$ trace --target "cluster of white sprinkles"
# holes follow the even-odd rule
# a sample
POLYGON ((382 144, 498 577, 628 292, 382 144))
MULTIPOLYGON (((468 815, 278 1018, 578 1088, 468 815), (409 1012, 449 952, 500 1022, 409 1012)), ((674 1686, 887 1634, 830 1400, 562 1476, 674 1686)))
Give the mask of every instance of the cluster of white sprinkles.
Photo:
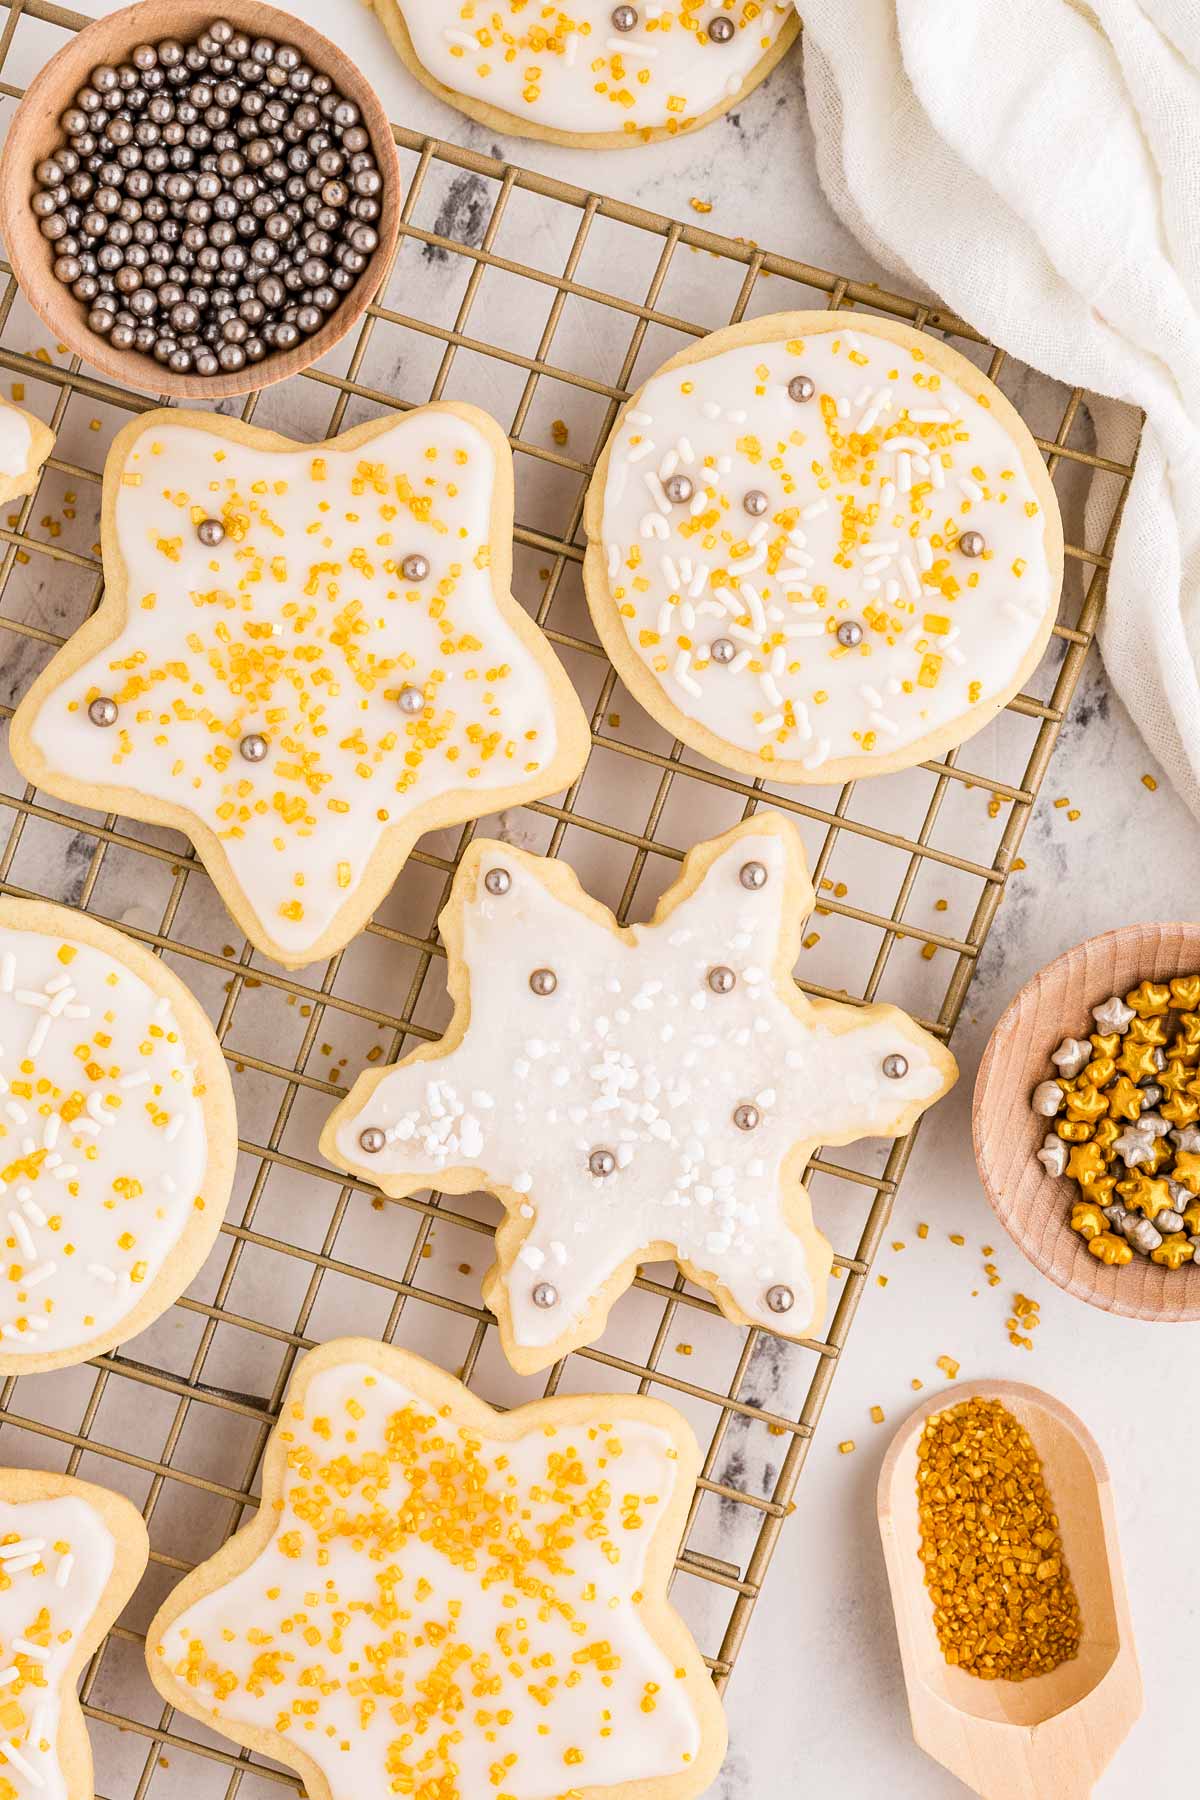
POLYGON ((643 0, 636 4, 615 4, 612 0, 431 0, 387 0, 399 8, 420 65, 446 87, 547 130, 576 134, 617 133, 636 138, 651 132, 679 132, 737 95, 774 47, 794 16, 789 0, 643 0))
POLYGON ((0 1353, 40 1355, 76 1347, 108 1330, 136 1306, 203 1200, 200 1190, 207 1162, 206 1128, 196 1074, 169 1002, 119 961, 93 946, 37 931, 0 927, 0 1200, 6 1256, 0 1290, 0 1353))
POLYGON ((765 766, 785 760, 811 773, 838 759, 889 756, 986 703, 1013 682, 1057 600, 1057 576, 1047 555, 1041 503, 1018 444, 984 393, 968 393, 936 365, 916 332, 904 343, 873 333, 866 324, 728 347, 652 377, 623 416, 612 445, 603 502, 602 542, 608 598, 640 663, 684 717, 765 766))
POLYGON ((81 1631, 97 1607, 114 1563, 115 1547, 111 1532, 92 1507, 79 1498, 63 1496, 42 1501, 0 1502, 0 1795, 5 1800, 26 1800, 43 1793, 54 1800, 67 1794, 56 1751, 62 1702, 59 1687, 81 1631))
POLYGON ((784 1164, 797 1147, 891 1131, 913 1102, 932 1102, 946 1085, 932 1042, 893 1008, 870 1014, 836 1004, 798 1016, 778 969, 780 932, 798 900, 791 883, 800 853, 786 828, 734 834, 697 886, 654 924, 618 934, 552 886, 556 866, 482 844, 476 898, 464 907, 462 953, 470 974, 471 1018, 461 1043, 441 1058, 396 1067, 361 1100, 353 1093, 336 1126, 337 1157, 376 1176, 437 1179, 452 1167, 476 1170, 529 1222, 506 1287, 517 1343, 543 1347, 570 1329, 614 1271, 650 1246, 662 1243, 719 1283, 746 1317, 802 1334, 812 1323, 828 1258, 823 1240, 790 1214, 784 1164))

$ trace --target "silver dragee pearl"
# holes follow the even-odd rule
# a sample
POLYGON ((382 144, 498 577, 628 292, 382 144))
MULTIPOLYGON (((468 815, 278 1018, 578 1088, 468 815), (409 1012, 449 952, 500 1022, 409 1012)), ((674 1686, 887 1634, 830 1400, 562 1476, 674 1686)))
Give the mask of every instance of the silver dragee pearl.
POLYGON ((742 1131, 751 1131, 756 1129, 761 1121, 761 1115, 757 1106, 748 1102, 739 1105, 732 1115, 735 1126, 742 1131))
POLYGON ((766 513, 769 507, 769 497, 761 490, 754 489, 747 492, 744 497, 743 502, 744 510, 751 516, 758 517, 766 513))
POLYGON ((117 703, 110 697, 102 696, 92 700, 88 708, 88 717, 93 724, 100 727, 110 727, 116 723, 118 715, 117 703))
POLYGON ((405 579, 414 582, 422 582, 427 579, 430 573, 430 562, 423 554, 415 553, 404 558, 401 568, 405 579))
POLYGON ((815 393, 815 384, 811 377, 801 374, 792 378, 788 384, 789 397, 796 402, 808 402, 815 393))
POLYGON ((217 547, 222 543, 226 535, 225 527, 221 521, 215 518, 210 517, 201 521, 196 528, 199 541, 206 547, 217 547))
POLYGON ((732 19, 725 15, 718 15, 709 22, 707 29, 708 36, 714 43, 725 44, 731 41, 735 35, 736 28, 732 19))
POLYGON ((750 890, 757 890, 766 885, 768 878, 768 870, 762 862, 753 860, 743 864, 739 872, 739 879, 742 886, 750 890))
POLYGON ((857 647, 863 640, 863 627, 857 620, 844 620, 838 625, 836 633, 838 642, 842 647, 849 648, 857 647))
POLYGON ((982 533, 976 530, 971 530, 961 533, 958 540, 958 547, 964 555, 974 558, 982 556, 986 548, 986 543, 982 533))
POLYGON ((386 1134, 380 1127, 370 1126, 361 1131, 359 1137, 359 1146, 366 1153, 371 1155, 378 1154, 386 1147, 386 1134))
POLYGON ((588 1161, 589 1172, 595 1177, 602 1179, 612 1175, 616 1168, 616 1157, 610 1149, 601 1147, 595 1149, 590 1153, 588 1161))
POLYGON ((785 1314, 793 1308, 795 1301, 794 1291, 784 1284, 775 1284, 766 1290, 765 1298, 768 1309, 777 1314, 785 1314))
POLYGON ((736 984, 736 975, 732 969, 724 965, 716 965, 709 970, 707 976, 707 984, 714 993, 723 995, 731 991, 736 984))
POLYGON ((713 640, 710 646, 710 659, 720 665, 729 664, 737 654, 735 643, 730 639, 722 637, 713 640))
POLYGON ((883 1075, 890 1079, 901 1079, 907 1074, 909 1066, 907 1058, 898 1053, 892 1053, 885 1057, 882 1064, 883 1075))
POLYGON ((538 968, 533 971, 529 978, 529 986, 533 993, 540 997, 547 997, 555 992, 557 985, 557 977, 553 970, 546 968, 538 968))
POLYGON ((635 29, 638 23, 638 14, 636 8, 631 5, 618 5, 611 14, 611 23, 614 30, 621 33, 627 33, 635 29))
POLYGON ((412 685, 406 685, 401 688, 397 700, 400 709, 407 714, 415 715, 423 711, 425 704, 425 696, 421 689, 412 685))
POLYGON ((239 752, 242 758, 248 762, 255 763, 263 761, 268 754, 269 744, 266 737, 258 733, 251 733, 244 736, 239 743, 239 752))
POLYGON ((497 867, 489 870, 484 879, 484 885, 487 892, 492 895, 498 897, 505 896, 511 889, 511 876, 506 869, 497 867))
POLYGON ((531 1295, 534 1305, 542 1309, 550 1309, 557 1305, 559 1298, 558 1291, 551 1282, 544 1281, 537 1284, 533 1289, 531 1295))
POLYGON ((691 478, 683 474, 673 474, 663 485, 667 499, 673 504, 684 504, 692 499, 695 489, 691 478))

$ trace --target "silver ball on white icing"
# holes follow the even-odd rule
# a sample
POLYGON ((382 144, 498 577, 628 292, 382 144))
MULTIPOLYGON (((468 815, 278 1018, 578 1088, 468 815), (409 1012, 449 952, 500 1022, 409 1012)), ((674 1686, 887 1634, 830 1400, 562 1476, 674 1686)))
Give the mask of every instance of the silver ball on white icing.
POLYGON ((795 1304, 795 1296, 793 1290, 784 1284, 775 1284, 766 1291, 765 1298, 767 1306, 773 1313, 780 1314, 789 1312, 795 1304))
POLYGON ((744 1131, 751 1131, 757 1128, 761 1121, 761 1115, 758 1107, 751 1103, 746 1102, 739 1105, 733 1112, 733 1122, 738 1129, 744 1131))
POLYGON ((600 1147, 595 1149, 590 1153, 588 1161, 589 1172, 595 1177, 601 1179, 606 1178, 614 1173, 617 1165, 615 1156, 609 1148, 600 1147))
POLYGON ((731 991, 736 984, 736 973, 726 965, 717 965, 709 969, 707 976, 707 984, 714 993, 723 995, 731 991))
POLYGON ((487 871, 484 880, 484 885, 487 892, 492 895, 499 897, 507 894, 511 888, 511 876, 505 868, 495 867, 487 871))
POLYGON ((533 1288, 531 1297, 535 1306, 544 1309, 550 1309, 558 1304, 559 1296, 558 1291, 552 1283, 544 1281, 539 1283, 533 1288))
POLYGON ((892 1053, 885 1057, 882 1064, 882 1073, 889 1079, 901 1079, 908 1074, 909 1064, 907 1058, 898 1053, 892 1053))
POLYGON ((747 514, 758 517, 766 513, 769 507, 769 497, 761 490, 754 489, 747 492, 743 499, 743 507, 747 514))
POLYGON ((557 985, 557 977, 552 969, 546 968, 538 968, 533 971, 529 978, 529 985, 533 993, 540 997, 547 997, 555 992, 557 985))
POLYGON ((764 863, 753 860, 743 864, 739 872, 739 881, 744 888, 754 891, 760 889, 765 886, 768 880, 768 871, 764 863))
POLYGON ((638 23, 638 14, 634 5, 617 5, 611 15, 611 23, 614 30, 621 33, 626 33, 635 29, 638 23))
POLYGON ((720 637, 713 640, 710 646, 710 656, 711 660, 721 665, 729 664, 737 654, 736 646, 730 638, 720 637))
POLYGON ((969 557, 975 558, 983 555, 986 548, 986 542, 982 533, 976 530, 970 530, 960 534, 958 541, 958 547, 963 554, 969 557))
POLYGON ((425 697, 422 690, 412 685, 405 684, 401 689, 397 697, 397 704, 404 713, 411 715, 415 715, 423 711, 425 704, 425 697))
POLYGON ((674 474, 663 484, 666 497, 673 504, 685 504, 693 498, 695 488, 691 478, 683 474, 674 474))
POLYGON ((264 760, 268 754, 269 748, 268 740, 264 735, 257 733, 249 733, 242 738, 239 743, 239 753, 244 760, 251 763, 258 763, 264 760))
POLYGON ((381 1128, 374 1126, 369 1126, 362 1131, 359 1136, 359 1146, 365 1153, 373 1155, 382 1151, 386 1144, 386 1134, 381 1128))
POLYGON ((732 19, 725 15, 718 15, 708 22, 707 33, 711 41, 720 44, 729 43, 735 37, 736 28, 732 19))
POLYGON ((838 642, 842 647, 849 648, 857 647, 863 639, 863 627, 857 620, 845 620, 838 625, 836 633, 838 642))
POLYGON ((198 541, 206 547, 217 547, 222 543, 226 535, 225 527, 219 519, 209 517, 201 521, 196 528, 198 541))
POLYGON ((424 581, 430 575, 430 561, 422 554, 416 553, 408 556, 402 562, 401 569, 405 579, 414 582, 424 581))
POLYGON ((111 697, 101 696, 94 699, 88 706, 88 715, 90 722, 99 727, 109 727, 116 723, 118 712, 117 704, 111 697))
POLYGON ((795 402, 807 402, 815 395, 815 383, 811 377, 800 374, 793 377, 788 384, 789 397, 795 402))

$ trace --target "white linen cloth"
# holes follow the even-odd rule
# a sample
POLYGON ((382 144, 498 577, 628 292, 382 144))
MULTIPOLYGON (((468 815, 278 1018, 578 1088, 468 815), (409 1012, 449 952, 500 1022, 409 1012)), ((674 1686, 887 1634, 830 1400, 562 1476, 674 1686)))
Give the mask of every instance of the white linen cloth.
MULTIPOLYGON (((1150 747, 1194 813, 1200 815, 1200 142, 1200 0, 940 0, 797 0, 804 22, 805 79, 820 178, 833 207, 877 260, 933 294, 999 345, 1050 376, 1144 408, 1147 425, 1114 556, 1100 642, 1110 679, 1150 747)), ((1105 437, 1123 460, 1136 444, 1137 419, 1124 407, 1103 407, 1105 437)))

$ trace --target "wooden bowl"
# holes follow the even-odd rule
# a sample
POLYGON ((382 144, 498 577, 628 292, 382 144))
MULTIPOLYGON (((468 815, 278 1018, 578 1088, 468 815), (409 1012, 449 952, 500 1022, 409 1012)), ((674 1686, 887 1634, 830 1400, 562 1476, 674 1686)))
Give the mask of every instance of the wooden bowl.
POLYGON ((1141 1712, 1142 1688, 1117 1534, 1112 1490, 1103 1455, 1080 1419, 1051 1395, 1023 1383, 978 1381, 954 1386, 919 1406, 896 1434, 884 1460, 877 1489, 877 1512, 897 1626, 914 1736, 920 1747, 986 1800, 1084 1800, 1141 1712), (1019 1682, 982 1680, 947 1664, 938 1642, 919 1552, 921 1534, 917 1507, 916 1476, 919 1441, 926 1418, 975 1397, 999 1400, 1030 1434, 1060 1523, 1063 1551, 1080 1606, 1082 1639, 1078 1655, 1050 1673, 1019 1682))
POLYGON ((1064 1036, 1085 1037, 1094 1028, 1089 1009, 1115 993, 1123 995, 1145 978, 1161 980, 1200 971, 1200 925, 1187 923, 1135 924, 1089 939, 1052 961, 1021 990, 998 1022, 981 1061, 973 1102, 973 1136, 979 1172, 987 1197, 1000 1222, 1036 1268, 1066 1291, 1104 1310, 1157 1323, 1200 1320, 1200 1266, 1190 1262, 1174 1273, 1139 1256, 1126 1266, 1106 1266, 1088 1253, 1084 1240, 1069 1229, 1068 1216, 1078 1190, 1074 1182, 1050 1176, 1035 1158, 1051 1122, 1031 1112, 1030 1097, 1035 1086, 1054 1073, 1049 1054, 1064 1036))
POLYGON ((320 359, 349 332, 385 279, 398 236, 401 180, 395 141, 383 106, 361 72, 334 44, 305 22, 255 0, 144 0, 86 26, 55 54, 32 81, 11 122, 0 163, 0 225, 13 271, 26 298, 59 342, 66 343, 96 369, 123 385, 183 399, 209 399, 251 392, 293 376, 320 359), (136 44, 174 37, 190 43, 218 16, 253 36, 294 43, 314 69, 329 74, 337 88, 359 107, 383 181, 378 244, 360 278, 320 330, 289 351, 276 353, 236 371, 209 377, 174 374, 141 352, 116 350, 107 339, 89 330, 83 305, 53 274, 53 246, 41 233, 30 207, 36 165, 63 141, 59 118, 96 65, 122 63, 136 44))

